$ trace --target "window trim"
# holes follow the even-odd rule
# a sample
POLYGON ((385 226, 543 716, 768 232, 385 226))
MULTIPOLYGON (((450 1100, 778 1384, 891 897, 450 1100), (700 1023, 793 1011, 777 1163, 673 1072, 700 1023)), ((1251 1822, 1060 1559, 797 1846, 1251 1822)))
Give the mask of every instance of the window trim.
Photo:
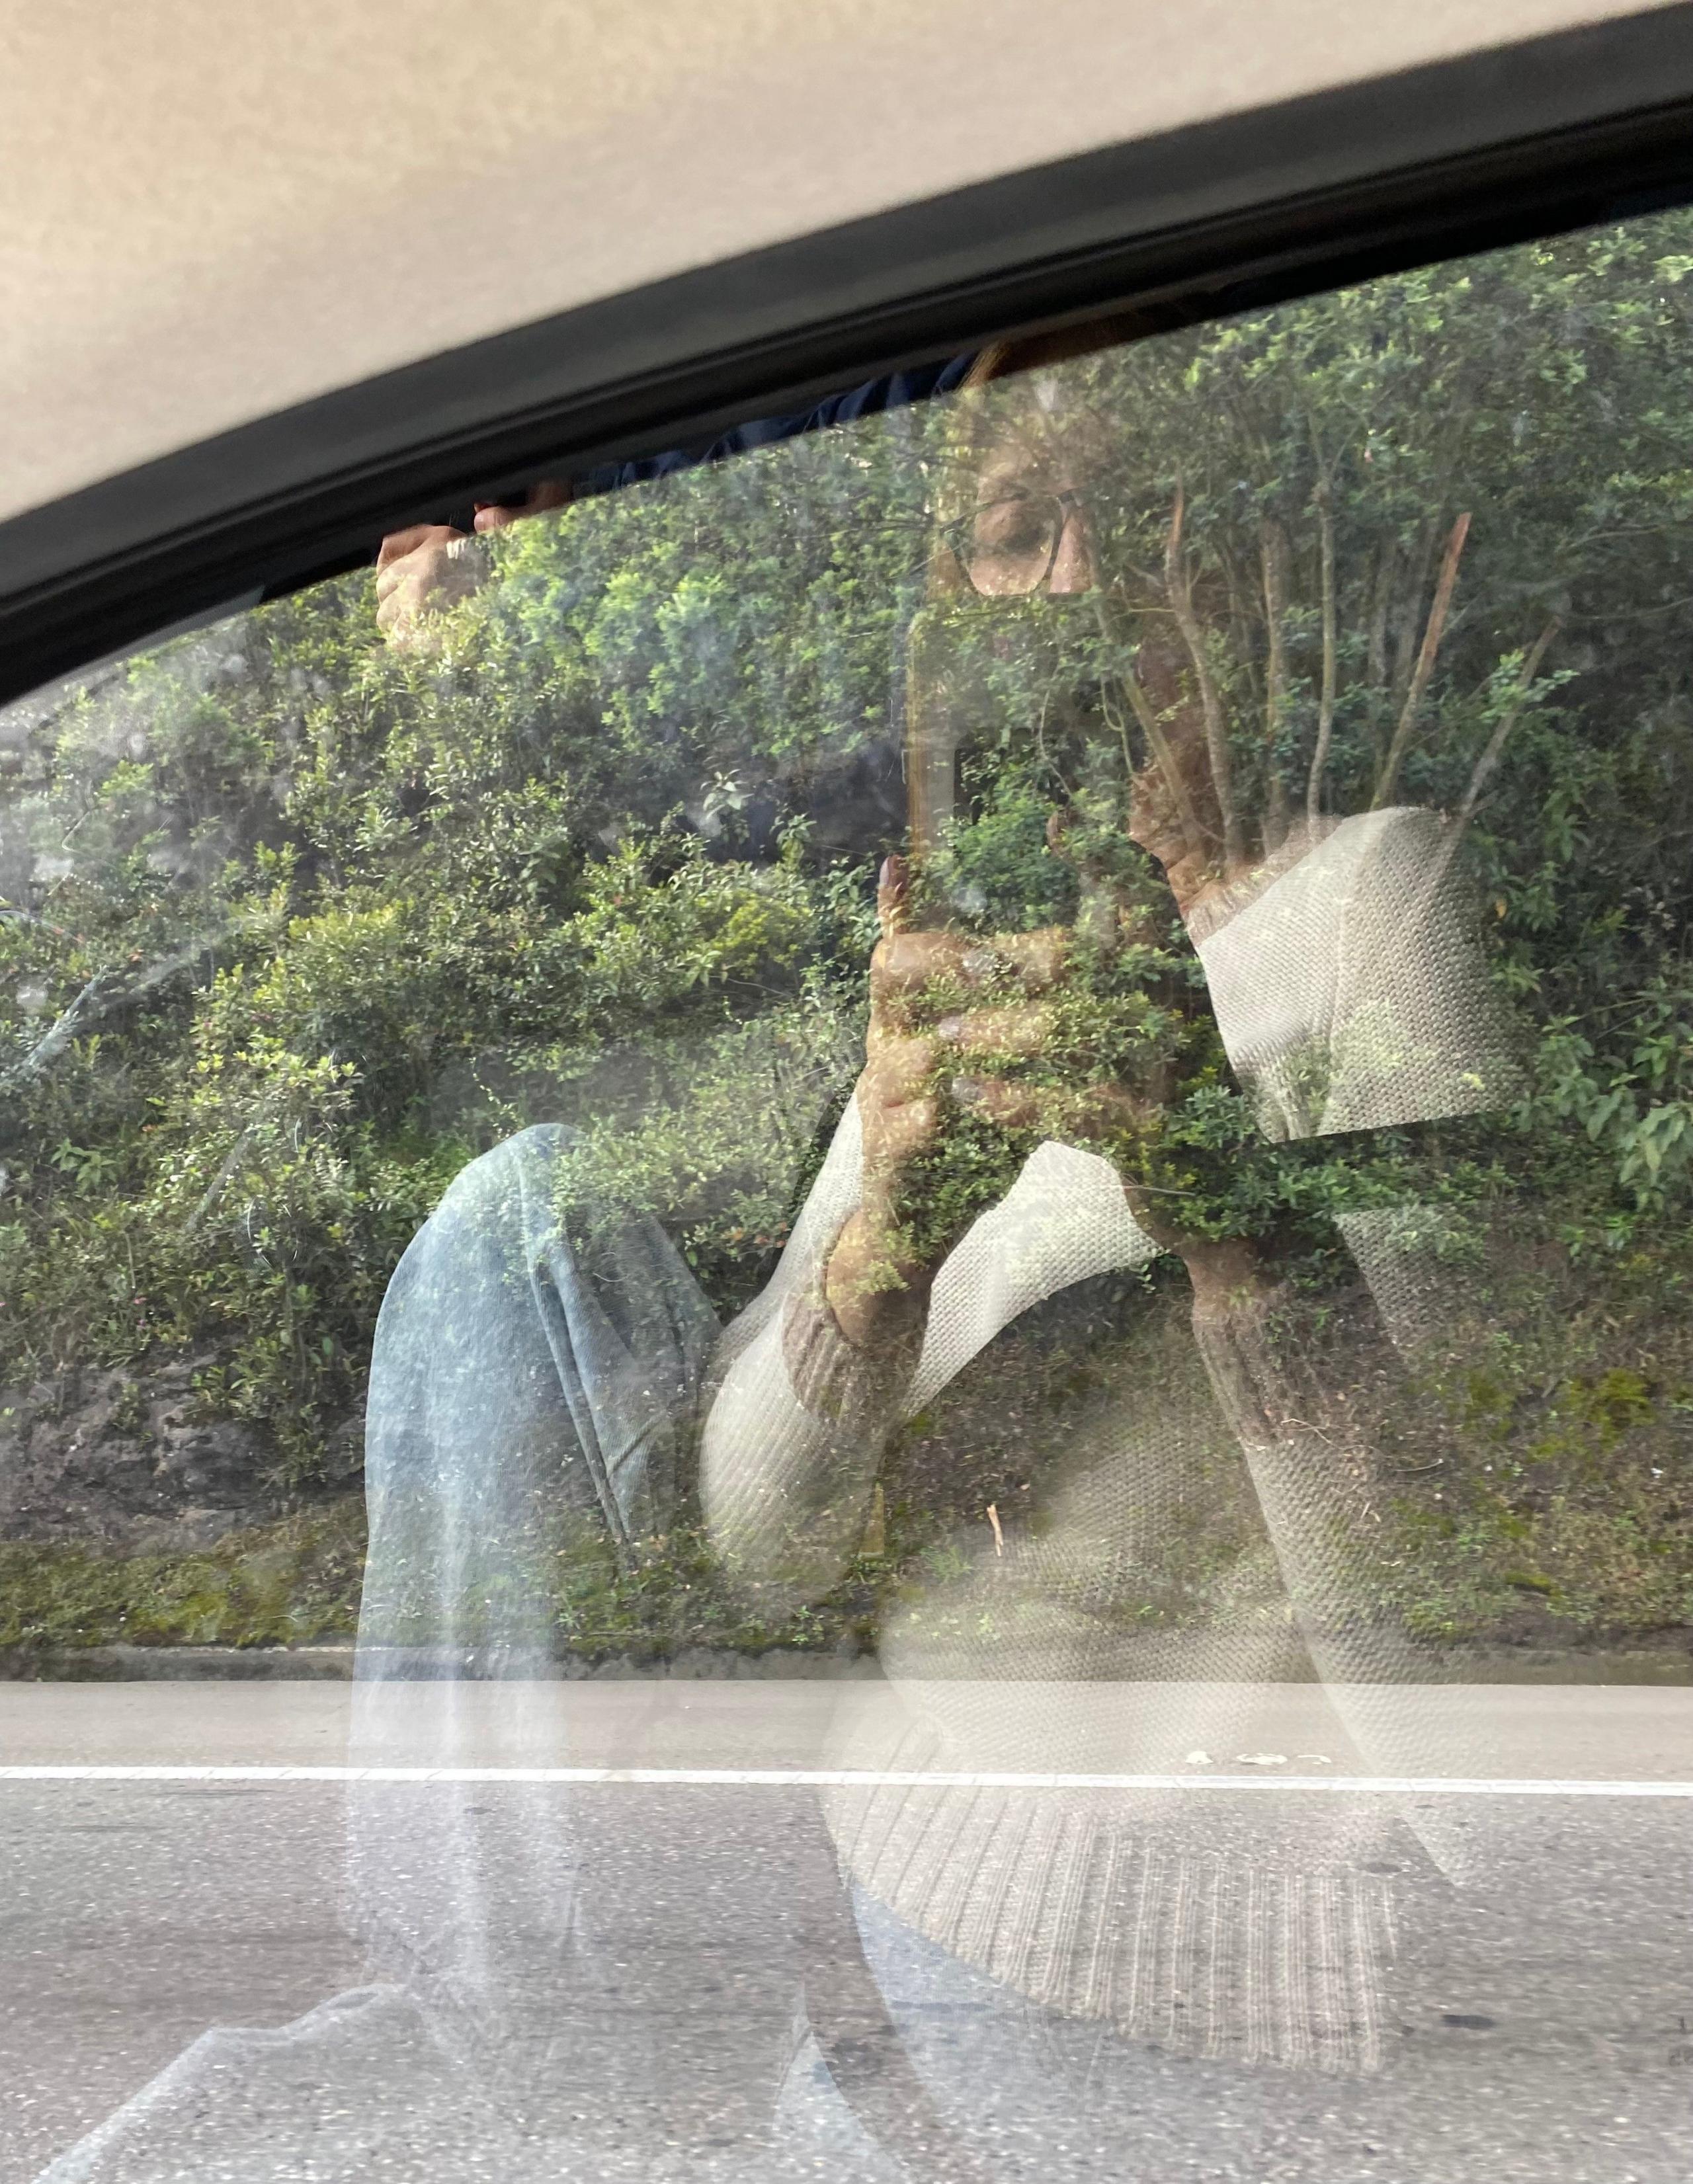
POLYGON ((1141 312, 1147 332, 1206 320, 1417 264, 1651 209, 1693 195, 1693 0, 1407 71, 1027 170, 682 275, 416 363, 220 435, 0 524, 0 702, 175 625, 367 562, 382 531, 531 477, 705 439, 732 424, 1020 331, 1063 324, 1106 309, 1141 312))

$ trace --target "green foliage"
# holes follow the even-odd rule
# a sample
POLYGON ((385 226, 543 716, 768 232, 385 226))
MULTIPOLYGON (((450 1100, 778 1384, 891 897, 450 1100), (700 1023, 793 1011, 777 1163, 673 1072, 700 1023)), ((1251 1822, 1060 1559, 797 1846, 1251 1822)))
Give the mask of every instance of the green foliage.
MULTIPOLYGON (((912 1215, 950 1236, 995 1198, 1043 1136, 1102 1145, 1186 1234, 1278 1237, 1320 1286, 1339 1212, 1413 1203, 1480 1226, 1508 1191, 1541 1201, 1602 1327, 1557 1401, 1557 1461, 1661 1444, 1681 1414, 1656 1358, 1685 1290, 1693 1161, 1693 693, 1685 663, 1693 560, 1693 216, 1676 211, 1179 332, 1063 367, 1063 398, 1091 433, 1087 510, 1102 583, 1079 599, 979 599, 931 582, 934 524, 970 495, 969 448, 1029 398, 1023 385, 794 443, 516 526, 487 545, 490 581, 410 650, 378 641, 368 575, 343 578, 162 646, 14 710, 0 738, 0 1384, 202 1348, 201 1403, 263 1424, 296 1482, 360 1401, 376 1312, 398 1255, 464 1162, 526 1123, 563 1121, 581 1132, 560 1184, 569 1206, 661 1218, 726 1313, 766 1279, 859 1062, 876 866, 905 831, 900 739, 919 699, 945 717, 961 753, 961 807, 919 878, 919 911, 983 936, 1074 925, 1078 952, 1040 1054, 1000 1057, 1031 1104, 1015 1129, 959 1104, 912 1215), (1364 811, 1380 795, 1459 816, 1490 959, 1524 1032, 1525 1088, 1512 1116, 1353 1141, 1267 1146, 1220 1049, 1192 949, 1126 822, 1157 722, 1145 660, 1172 643, 1167 558, 1178 492, 1200 666, 1214 684, 1247 850, 1274 851, 1290 819, 1364 811), (1471 518, 1451 617, 1419 703, 1411 703, 1435 569, 1458 515, 1471 518), (1077 1089, 1109 1081, 1142 1103, 1103 1125, 1077 1089)), ((1482 1621, 1523 1590, 1584 1618, 1682 1612, 1680 1523, 1651 1493, 1560 1486, 1531 1513, 1409 1509, 1422 1539, 1452 1521, 1457 1568, 1428 1627, 1482 1621)), ((234 1545, 150 1607, 104 1569, 61 1556, 31 1630, 281 1630, 234 1545)), ((1486 1407, 1451 1412, 1465 1446, 1489 1446, 1486 1407)), ((617 1596, 593 1611, 614 1631, 640 1615, 617 1596)))
POLYGON ((284 1645, 350 1635, 356 1624, 364 1544, 363 1500, 352 1498, 237 1534, 197 1553, 116 1556, 73 1547, 0 1543, 0 1648, 65 1649, 114 1644, 284 1645))
POLYGON ((593 1661, 621 1656, 644 1663, 697 1649, 754 1657, 769 1652, 853 1654, 872 1649, 874 1568, 856 1564, 824 1600, 796 1608, 788 1599, 766 1606, 756 1586, 727 1583, 698 1528, 685 1525, 634 1541, 621 1556, 614 1553, 602 1528, 581 1528, 560 1543, 549 1574, 560 1638, 572 1655, 593 1661))

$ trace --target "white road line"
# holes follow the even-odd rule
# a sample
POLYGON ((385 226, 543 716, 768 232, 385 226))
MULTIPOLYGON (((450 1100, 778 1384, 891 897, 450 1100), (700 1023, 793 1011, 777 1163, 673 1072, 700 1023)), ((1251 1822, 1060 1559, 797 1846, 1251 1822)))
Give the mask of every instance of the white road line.
POLYGON ((1282 1776, 1189 1774, 934 1773, 839 1769, 570 1767, 279 1765, 0 1765, 0 1782, 226 1782, 426 1785, 483 1784, 487 1785, 989 1789, 1105 1791, 1198 1791, 1259 1793, 1284 1791, 1387 1796, 1587 1797, 1693 1799, 1693 1781, 1417 1777, 1282 1776))

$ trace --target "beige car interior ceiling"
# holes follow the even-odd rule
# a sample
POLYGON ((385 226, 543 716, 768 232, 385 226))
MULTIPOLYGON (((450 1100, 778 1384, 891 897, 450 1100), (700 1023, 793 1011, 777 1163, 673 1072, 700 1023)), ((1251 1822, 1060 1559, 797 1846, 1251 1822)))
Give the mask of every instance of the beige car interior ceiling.
POLYGON ((656 279, 1005 172, 1474 50, 1643 10, 1593 0, 410 0, 400 9, 303 0, 257 8, 190 0, 114 8, 109 0, 3 1, 0 40, 0 520, 335 387, 656 279))

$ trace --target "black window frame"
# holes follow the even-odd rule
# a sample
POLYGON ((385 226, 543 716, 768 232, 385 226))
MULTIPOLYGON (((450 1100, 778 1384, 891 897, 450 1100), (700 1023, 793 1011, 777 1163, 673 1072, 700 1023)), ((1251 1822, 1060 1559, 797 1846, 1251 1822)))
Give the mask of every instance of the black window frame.
POLYGON ((697 270, 422 360, 230 431, 0 524, 0 703, 181 623, 285 592, 369 560, 383 531, 554 474, 708 440, 730 426, 1000 338, 1111 312, 1148 333, 1310 294, 1378 274, 1624 217, 1693 196, 1693 0, 1405 71, 1035 167, 697 270))

